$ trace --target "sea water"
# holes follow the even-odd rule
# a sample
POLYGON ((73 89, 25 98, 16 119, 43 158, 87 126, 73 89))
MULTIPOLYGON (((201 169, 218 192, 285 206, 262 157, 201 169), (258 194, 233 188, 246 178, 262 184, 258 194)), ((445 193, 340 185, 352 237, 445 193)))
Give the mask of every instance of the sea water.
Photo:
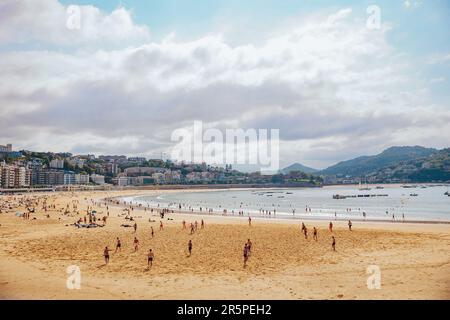
POLYGON ((206 214, 206 208, 211 208, 217 214, 222 214, 225 208, 228 215, 236 214, 242 210, 245 215, 268 217, 267 213, 262 215, 260 210, 270 211, 273 218, 275 209, 277 218, 352 219, 363 219, 363 211, 367 220, 402 220, 404 214, 405 220, 438 221, 450 221, 450 197, 444 194, 450 189, 448 185, 420 185, 416 186, 384 185, 378 189, 374 186, 369 186, 370 190, 359 190, 358 186, 328 186, 321 188, 288 188, 266 189, 232 189, 216 191, 204 191, 163 193, 150 196, 127 197, 122 200, 129 201, 146 206, 177 209, 181 203, 186 212, 190 207, 197 213, 202 207, 202 212, 206 214), (332 199, 335 194, 346 196, 357 196, 343 199, 332 199), (369 197, 358 197, 358 195, 372 195, 369 197))

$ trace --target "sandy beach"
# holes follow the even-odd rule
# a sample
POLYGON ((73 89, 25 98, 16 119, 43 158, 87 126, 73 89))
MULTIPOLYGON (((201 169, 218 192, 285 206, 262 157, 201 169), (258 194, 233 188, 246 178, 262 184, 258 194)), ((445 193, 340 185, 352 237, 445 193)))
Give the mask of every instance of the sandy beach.
POLYGON ((376 222, 355 222, 350 232, 345 221, 335 221, 332 234, 328 229, 328 221, 304 221, 309 230, 308 239, 302 234, 299 221, 253 219, 250 227, 247 217, 228 217, 173 213, 166 214, 163 221, 164 229, 160 230, 160 217, 156 211, 152 213, 135 209, 131 213, 135 221, 125 220, 124 207, 101 204, 102 199, 133 194, 150 194, 157 191, 107 191, 16 195, 0 197, 3 208, 0 217, 0 299, 450 299, 450 224, 420 224, 376 222), (86 215, 88 207, 96 212, 99 219, 109 214, 106 225, 98 228, 78 228, 72 224, 86 215), (81 272, 81 289, 67 289, 68 266, 77 266, 81 272), (381 289, 369 289, 367 267, 376 265, 381 273, 381 289), (29 219, 17 216, 16 212, 27 212, 24 200, 34 198, 37 204, 29 219), (242 249, 248 238, 253 244, 247 267, 243 267, 242 249), (189 223, 205 221, 205 228, 190 234, 189 223), (154 266, 147 268, 147 253, 150 248, 155 252, 154 266), (106 245, 112 250, 109 264, 105 266, 103 254, 106 245), (122 241, 121 252, 114 253, 117 236, 122 241), (135 252, 133 245, 134 236, 140 240, 139 250, 135 252), (187 244, 190 239, 193 243, 192 255, 188 256, 187 244), (137 232, 121 225, 137 223, 137 232), (318 241, 312 238, 312 227, 318 228, 318 241), (336 238, 336 252, 331 249, 331 235, 336 238), (182 220, 187 222, 187 229, 182 229, 182 220), (46 197, 47 213, 42 209, 46 197), (151 237, 151 226, 155 237, 151 237))

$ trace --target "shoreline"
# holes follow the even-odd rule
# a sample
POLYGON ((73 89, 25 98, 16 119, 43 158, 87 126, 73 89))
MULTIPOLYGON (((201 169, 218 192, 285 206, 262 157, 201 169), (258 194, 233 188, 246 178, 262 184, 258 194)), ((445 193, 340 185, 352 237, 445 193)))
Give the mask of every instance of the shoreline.
MULTIPOLYGON (((265 221, 281 220, 294 221, 304 220, 313 222, 334 221, 347 221, 351 220, 356 222, 371 223, 415 224, 439 224, 446 225, 450 224, 450 220, 417 220, 411 219, 399 220, 386 219, 382 218, 378 219, 365 219, 357 217, 345 218, 326 217, 308 216, 302 213, 298 213, 297 216, 292 215, 286 212, 280 212, 281 216, 273 215, 275 216, 266 216, 256 213, 252 215, 248 214, 241 216, 231 213, 226 214, 218 212, 208 213, 209 212, 182 210, 174 208, 151 206, 149 205, 145 207, 133 204, 133 208, 139 210, 144 210, 144 208, 156 210, 168 209, 170 212, 180 214, 188 214, 200 216, 214 216, 228 218, 242 218, 250 216, 253 219, 257 219, 265 221)), ((123 208, 129 207, 132 205, 123 203, 125 198, 134 198, 146 195, 134 194, 120 196, 109 199, 105 198, 100 200, 113 204, 116 201, 120 201, 123 208)), ((227 189, 183 189, 181 190, 164 190, 166 191, 193 192, 214 192, 218 191, 221 192, 227 189)), ((242 191, 251 191, 256 189, 250 188, 246 188, 242 191)), ((274 188, 266 188, 268 191, 274 188)), ((162 190, 151 190, 154 191, 164 191, 162 190)))

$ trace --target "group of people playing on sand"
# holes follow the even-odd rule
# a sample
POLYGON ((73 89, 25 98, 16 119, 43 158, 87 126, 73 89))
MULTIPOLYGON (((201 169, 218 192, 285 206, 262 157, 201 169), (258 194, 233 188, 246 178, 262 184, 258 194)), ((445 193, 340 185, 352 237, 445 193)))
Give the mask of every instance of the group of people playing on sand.
MULTIPOLYGON (((113 251, 106 246, 104 249, 104 254, 105 265, 109 264, 110 256, 110 252, 113 251)), ((149 249, 148 255, 148 260, 147 260, 149 269, 152 266, 154 258, 154 253, 152 249, 149 249)), ((114 252, 115 253, 121 252, 122 243, 119 237, 117 237, 116 242, 116 248, 114 252)), ((133 242, 134 252, 138 252, 140 243, 135 235, 133 242)), ((191 230, 190 234, 193 234, 198 228, 198 223, 196 220, 194 223, 190 223, 191 230)), ((192 255, 193 244, 192 240, 189 240, 188 245, 188 256, 192 255)), ((182 222, 182 230, 187 229, 185 219, 182 222)), ((205 229, 205 223, 203 219, 201 219, 201 229, 205 229)), ((137 231, 137 223, 135 222, 133 226, 134 232, 136 235, 137 231)), ((151 237, 154 238, 154 230, 152 225, 151 228, 151 237)), ((163 230, 163 224, 160 220, 160 231, 163 230)), ((249 248, 251 247, 251 243, 249 239, 249 248)))
MULTIPOLYGON (((148 268, 152 267, 155 255, 152 249, 149 249, 148 253, 147 254, 147 262, 148 268)), ((106 245, 103 252, 105 264, 106 265, 109 263, 110 259, 110 253, 113 249, 109 249, 106 245)), ((122 243, 119 237, 117 237, 116 248, 114 252, 115 253, 121 252, 122 243)), ((192 254, 193 244, 192 240, 189 240, 187 245, 188 249, 188 256, 190 257, 192 254)), ((139 248, 139 240, 135 237, 134 236, 133 244, 134 248, 134 252, 137 252, 139 248)), ((251 247, 251 243, 249 238, 249 240, 248 251, 249 252, 251 247)), ((246 243, 246 247, 247 249, 247 245, 246 243)))
MULTIPOLYGON (((198 223, 196 220, 193 224, 191 221, 190 226, 190 234, 194 234, 198 229, 198 223)), ((182 222, 182 230, 188 229, 187 228, 186 222, 184 219, 182 222)), ((204 221, 205 220, 201 219, 201 224, 200 228, 203 229, 204 229, 205 225, 204 221)))
MULTIPOLYGON (((308 239, 308 230, 305 224, 302 221, 301 227, 301 231, 304 235, 305 239, 308 239)), ((333 234, 331 238, 332 241, 332 244, 331 244, 333 252, 334 251, 336 251, 336 239, 333 234)), ((318 241, 318 231, 316 227, 313 227, 313 239, 316 241, 318 241)), ((328 228, 331 233, 333 232, 333 223, 331 222, 329 222, 328 228)), ((351 220, 348 220, 348 225, 349 231, 352 231, 352 227, 353 225, 351 220)))
MULTIPOLYGON (((247 267, 248 260, 251 254, 252 250, 252 243, 250 239, 244 244, 243 253, 243 264, 244 268, 247 267)), ((155 256, 154 250, 149 249, 147 256, 147 262, 148 268, 152 267, 155 256)), ((105 265, 109 264, 110 254, 111 250, 107 247, 105 247, 104 252, 105 265)), ((198 222, 196 221, 190 224, 190 235, 194 234, 198 228, 198 222)), ((306 239, 308 239, 308 229, 302 221, 301 226, 301 231, 306 239)), ((140 243, 136 236, 134 237, 133 244, 134 252, 138 252, 140 243)), ((193 246, 193 242, 190 238, 187 245, 188 254, 189 258, 192 254, 193 246)), ((115 253, 120 252, 122 245, 121 241, 118 236, 116 246, 115 253)), ((314 225, 313 230, 313 239, 318 242, 318 230, 314 225)), ((332 241, 331 246, 333 251, 336 251, 336 239, 333 234, 331 238, 332 241)), ((333 222, 329 222, 328 228, 331 233, 333 232, 333 222)), ((187 229, 187 224, 184 219, 182 222, 182 230, 187 229)), ((352 221, 348 220, 348 227, 351 232, 352 230, 352 221)), ((204 221, 205 220, 201 219, 201 229, 204 229, 205 225, 204 221)), ((251 217, 248 217, 248 225, 251 226, 252 225, 252 221, 251 217)), ((137 231, 137 223, 133 224, 135 234, 137 231)), ((151 233, 152 239, 154 236, 154 231, 152 226, 151 228, 151 233)), ((163 224, 160 220, 160 230, 163 230, 163 224)))

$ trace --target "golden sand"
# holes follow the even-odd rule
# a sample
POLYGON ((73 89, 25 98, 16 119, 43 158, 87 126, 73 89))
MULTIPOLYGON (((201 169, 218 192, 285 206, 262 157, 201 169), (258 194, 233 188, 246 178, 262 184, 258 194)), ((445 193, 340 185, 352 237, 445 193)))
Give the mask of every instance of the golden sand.
MULTIPOLYGON (((336 222, 333 234, 328 231, 326 221, 304 221, 308 228, 308 239, 301 233, 299 221, 264 220, 254 218, 250 227, 246 218, 233 218, 180 214, 167 214, 163 222, 164 230, 159 229, 160 217, 155 214, 134 209, 133 215, 138 226, 136 235, 132 228, 120 227, 124 223, 134 224, 121 217, 124 208, 109 206, 110 215, 105 227, 88 229, 75 227, 71 224, 85 215, 88 205, 106 197, 124 195, 125 191, 97 192, 57 193, 48 196, 47 205, 56 205, 56 210, 48 210, 49 219, 39 206, 34 221, 14 216, 15 212, 24 208, 13 208, 10 212, 0 214, 0 298, 7 299, 206 299, 450 299, 450 225, 440 225, 381 223, 353 223, 353 231, 349 231, 345 222, 336 222), (69 290, 66 285, 67 266, 77 265, 81 271, 81 289, 69 290), (368 289, 366 268, 375 264, 381 269, 381 289, 368 289), (250 238, 253 244, 248 266, 244 269, 242 254, 244 243, 250 238), (147 269, 147 252, 150 247, 155 253, 154 265, 147 269), (103 252, 106 245, 112 250, 109 265, 104 265, 103 252), (63 214, 66 206, 78 201, 78 215, 74 212, 63 214), (192 236, 189 231, 189 223, 199 221, 199 228, 192 236), (122 252, 114 253, 117 236, 122 240, 122 252), (193 255, 188 257, 187 244, 190 239, 193 243, 193 255), (135 236, 139 239, 140 249, 134 253, 133 240, 135 236), (331 234, 336 237, 337 251, 331 250, 331 234), (318 241, 312 238, 312 226, 318 227, 318 241), (182 220, 187 221, 188 229, 182 230, 182 220), (205 221, 205 229, 200 228, 200 219, 205 221), (151 237, 151 226, 156 234, 151 237)), ((105 205, 95 205, 99 218, 106 214, 105 205)), ((25 194, 14 198, 3 196, 0 201, 14 203, 25 194)), ((139 191, 148 194, 155 191, 139 191)))

